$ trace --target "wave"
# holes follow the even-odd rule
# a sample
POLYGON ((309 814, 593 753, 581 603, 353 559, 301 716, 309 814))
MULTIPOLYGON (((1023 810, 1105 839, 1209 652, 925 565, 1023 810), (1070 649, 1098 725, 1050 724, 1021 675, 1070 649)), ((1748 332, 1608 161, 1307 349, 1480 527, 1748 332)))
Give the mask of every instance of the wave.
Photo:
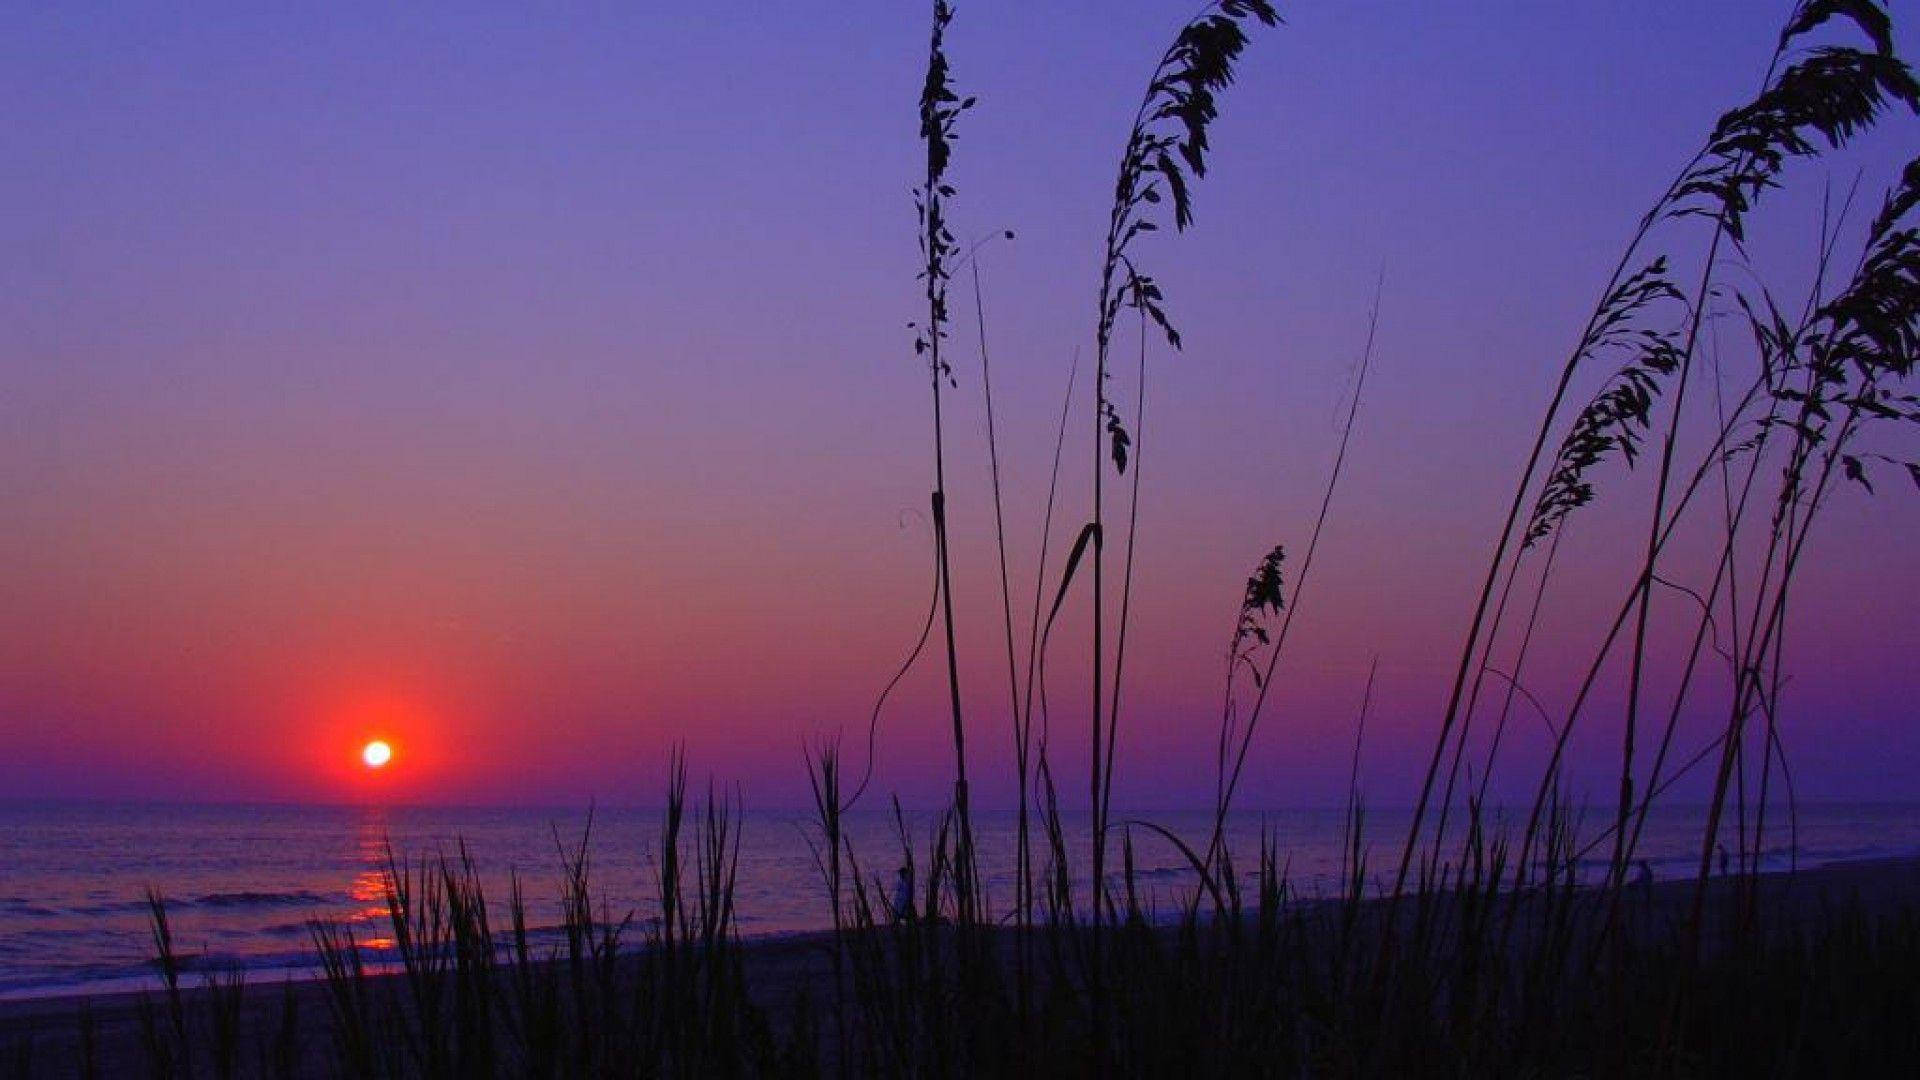
POLYGON ((1920 847, 1905 845, 1863 845, 1849 848, 1839 848, 1818 853, 1818 861, 1816 865, 1829 866, 1890 860, 1905 860, 1920 859, 1920 847))
MULTIPOLYGON (((227 910, 231 909, 322 906, 338 902, 339 898, 308 890, 287 891, 248 891, 214 892, 186 898, 162 896, 163 902, 169 911, 196 909, 227 910)), ((108 915, 145 914, 149 909, 149 901, 142 898, 115 900, 75 906, 69 910, 73 914, 96 916, 108 915)), ((34 912, 8 907, 6 913, 22 912, 30 914, 34 912)))
POLYGON ((1190 866, 1182 865, 1149 868, 1136 871, 1135 876, 1137 880, 1166 880, 1191 878, 1197 876, 1190 866))
POLYGON ((220 892, 205 894, 187 902, 193 906, 218 908, 249 907, 307 906, 327 904, 332 898, 307 890, 297 890, 288 892, 254 891, 220 892))

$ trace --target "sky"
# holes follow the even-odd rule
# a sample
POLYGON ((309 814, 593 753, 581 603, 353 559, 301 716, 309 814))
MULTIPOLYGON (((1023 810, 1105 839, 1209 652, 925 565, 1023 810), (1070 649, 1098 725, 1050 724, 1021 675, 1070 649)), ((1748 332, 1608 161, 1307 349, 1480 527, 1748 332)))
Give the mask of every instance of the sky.
MULTIPOLYGON (((655 801, 672 747, 754 806, 803 804, 806 742, 840 732, 858 768, 875 698, 918 634, 929 601, 930 396, 907 323, 920 316, 912 201, 927 10, 898 0, 699 5, 65 4, 10 11, 0 42, 0 105, 9 121, 0 193, 0 796, 571 804, 655 801), (375 736, 394 743, 391 767, 370 776, 357 754, 375 736)), ((1191 231, 1142 246, 1186 344, 1150 352, 1141 511, 1117 796, 1123 805, 1175 806, 1209 798, 1225 649, 1245 575, 1273 543, 1305 549, 1380 282, 1379 331, 1351 454, 1250 767, 1249 804, 1326 805, 1342 798, 1366 671, 1379 662, 1361 766, 1371 798, 1406 802, 1427 755, 1487 552, 1554 378, 1639 216, 1722 113, 1757 89, 1785 3, 1443 4, 1378 2, 1281 4, 1287 26, 1258 33, 1226 98, 1191 231)), ((963 241, 1014 231, 979 251, 1014 597, 1023 642, 1059 408, 1074 357, 1087 359, 1113 170, 1147 74, 1191 6, 1154 0, 962 1, 947 44, 957 86, 980 102, 960 122, 949 211, 963 241)), ((1803 798, 1920 798, 1911 644, 1920 637, 1915 494, 1893 479, 1835 496, 1795 605, 1783 739, 1803 798)), ((958 649, 978 797, 1008 798, 1010 722, 975 306, 965 277, 956 286, 949 458, 958 649)), ((1622 586, 1620 553, 1646 520, 1616 467, 1568 538, 1530 689, 1562 708, 1622 586)), ((1802 291, 1823 193, 1858 182, 1871 206, 1920 130, 1902 117, 1848 153, 1795 171, 1758 221, 1751 272, 1802 291)), ((880 787, 937 800, 950 767, 944 672, 931 651, 891 698, 875 739, 880 787)), ((1084 595, 1064 615, 1048 681, 1060 770, 1084 767, 1084 595)), ((1089 440, 1074 428, 1048 555, 1053 575, 1087 508, 1089 440)), ((1603 701, 1572 775, 1604 793, 1617 703, 1603 701)), ((1523 792, 1546 733, 1520 730, 1498 792, 1523 792)), ((1117 393, 1133 408, 1130 359, 1117 393)))

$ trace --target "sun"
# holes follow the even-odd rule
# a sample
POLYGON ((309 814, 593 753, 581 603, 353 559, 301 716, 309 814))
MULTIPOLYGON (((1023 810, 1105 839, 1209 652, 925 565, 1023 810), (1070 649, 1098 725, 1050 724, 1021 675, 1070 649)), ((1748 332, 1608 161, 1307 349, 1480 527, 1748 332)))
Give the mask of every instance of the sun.
POLYGON ((370 769, 381 769, 391 761, 393 754, 392 746, 384 740, 374 740, 366 743, 361 752, 361 757, 365 765, 370 769))

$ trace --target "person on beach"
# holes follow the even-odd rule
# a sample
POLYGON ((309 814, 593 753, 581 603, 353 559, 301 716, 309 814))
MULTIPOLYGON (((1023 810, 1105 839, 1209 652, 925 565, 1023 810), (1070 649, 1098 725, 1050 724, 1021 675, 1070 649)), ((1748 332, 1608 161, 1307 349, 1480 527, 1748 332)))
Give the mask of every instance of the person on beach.
POLYGON ((905 922, 912 921, 914 917, 913 889, 910 868, 903 864, 898 871, 891 906, 893 915, 896 921, 905 922))

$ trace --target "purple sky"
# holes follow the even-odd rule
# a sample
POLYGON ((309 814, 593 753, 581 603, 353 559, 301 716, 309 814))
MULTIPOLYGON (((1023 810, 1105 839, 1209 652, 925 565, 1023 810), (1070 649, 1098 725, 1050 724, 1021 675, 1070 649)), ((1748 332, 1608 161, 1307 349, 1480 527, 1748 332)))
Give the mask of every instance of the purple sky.
MULTIPOLYGON (((864 734, 867 708, 916 632, 927 601, 928 396, 912 346, 917 93, 926 51, 920 3, 597 5, 527 16, 503 5, 456 15, 386 5, 54 5, 10 14, 0 52, 9 151, 0 160, 0 727, 0 794, 349 799, 359 739, 392 736, 395 791, 425 801, 651 801, 670 745, 766 805, 803 800, 800 740, 824 731, 864 734)), ((1380 270, 1387 274, 1375 363, 1346 478, 1255 762, 1252 803, 1337 801, 1368 658, 1381 657, 1366 769, 1378 801, 1404 801, 1433 729, 1487 548, 1552 381, 1636 219, 1723 111, 1756 90, 1786 3, 1295 3, 1255 42, 1227 99, 1192 233, 1143 248, 1187 340, 1184 354, 1154 356, 1143 450, 1146 481, 1121 799, 1160 806, 1206 796, 1223 647, 1246 571, 1273 542, 1305 547, 1380 270)), ((1017 595, 1028 596, 1054 423, 1073 350, 1088 347, 1113 167, 1147 72, 1191 5, 1143 0, 1034 3, 962 2, 948 44, 959 86, 981 101, 962 121, 950 211, 963 238, 1017 231, 983 253, 1017 595)), ((1920 798, 1913 491, 1889 478, 1875 500, 1849 489, 1833 502, 1791 635, 1788 743, 1803 796, 1920 798)), ((952 502, 962 656, 982 790, 1005 796, 1007 722, 971 288, 957 289, 952 502)), ((1564 548, 1569 598, 1543 644, 1536 692, 1562 705, 1645 514, 1615 467, 1564 548)), ((1755 261, 1795 294, 1827 180, 1843 190, 1861 169, 1870 205, 1920 131, 1902 117, 1851 152, 1799 171, 1756 228, 1755 261)), ((939 664, 911 676, 882 730, 881 784, 925 793, 947 767, 939 664)), ((1083 742, 1083 674, 1070 644, 1054 660, 1061 746, 1083 742)), ((1055 546, 1085 518, 1086 452, 1071 452, 1055 546)), ((1603 720, 1575 775, 1598 784, 1611 746, 1603 720)))

